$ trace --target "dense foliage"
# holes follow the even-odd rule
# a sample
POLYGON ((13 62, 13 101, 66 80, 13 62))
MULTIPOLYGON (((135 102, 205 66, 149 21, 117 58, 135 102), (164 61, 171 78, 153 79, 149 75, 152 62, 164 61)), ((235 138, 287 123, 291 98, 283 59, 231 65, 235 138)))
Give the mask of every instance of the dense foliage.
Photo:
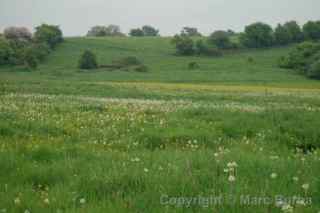
POLYGON ((87 36, 97 37, 112 36, 125 36, 121 31, 120 27, 117 25, 110 25, 108 26, 95 26, 93 27, 88 31, 87 36))
POLYGON ((158 30, 155 28, 151 26, 147 25, 146 25, 141 28, 131 29, 129 33, 129 35, 134 37, 138 37, 149 36, 147 37, 159 36, 159 30, 158 30))
POLYGON ((181 35, 184 36, 197 37, 202 36, 200 32, 199 32, 197 28, 191 27, 184 27, 181 32, 181 35))
POLYGON ((287 68, 299 70, 308 77, 313 78, 320 78, 319 66, 320 54, 320 45, 319 43, 309 42, 305 42, 298 45, 290 52, 288 56, 280 58, 279 62, 279 66, 283 68, 287 68))
POLYGON ((62 32, 58 26, 48 25, 44 24, 36 28, 36 33, 32 36, 31 32, 27 28, 21 27, 10 27, 5 29, 3 37, 0 37, 0 65, 24 65, 30 69, 36 69, 39 62, 43 61, 46 57, 57 45, 63 41, 62 32))
POLYGON ((246 26, 245 28, 245 32, 241 35, 240 39, 242 44, 246 47, 251 48, 259 48, 268 47, 272 46, 273 42, 273 32, 272 27, 267 24, 259 22, 246 26))
POLYGON ((230 49, 234 47, 230 39, 230 34, 228 32, 222 31, 215 31, 210 35, 208 39, 210 43, 211 43, 217 47, 217 48, 224 49, 230 49))
POLYGON ((183 36, 175 35, 171 42, 176 46, 176 48, 177 54, 182 55, 193 55, 195 53, 194 42, 189 36, 181 35, 183 36))
POLYGON ((85 51, 84 51, 80 58, 78 65, 79 68, 82 69, 94 69, 98 68, 98 64, 97 62, 96 55, 92 52, 88 50, 87 50, 85 51))
POLYGON ((57 45, 63 41, 63 36, 62 32, 59 28, 59 26, 49 25, 45 24, 41 24, 43 25, 36 27, 36 31, 34 35, 34 38, 36 42, 43 42, 48 44, 52 49, 56 47, 56 45, 57 45))

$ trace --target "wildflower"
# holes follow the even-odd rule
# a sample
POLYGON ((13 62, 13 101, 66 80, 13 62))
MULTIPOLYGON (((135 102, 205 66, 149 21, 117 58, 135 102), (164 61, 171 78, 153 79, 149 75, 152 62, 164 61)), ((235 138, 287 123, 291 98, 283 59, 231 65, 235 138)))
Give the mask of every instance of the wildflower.
POLYGON ((146 168, 144 168, 144 172, 147 173, 150 171, 146 168))
POLYGON ((79 201, 80 204, 85 204, 86 202, 85 198, 81 198, 79 201))
POLYGON ((49 199, 47 198, 46 198, 42 201, 46 204, 49 205, 50 203, 49 199))
POLYGON ((269 176, 273 179, 277 178, 278 174, 277 176, 277 173, 273 173, 269 176))
POLYGON ((310 184, 306 183, 302 185, 302 187, 306 192, 309 188, 309 185, 310 184))
POLYGON ((228 168, 233 168, 238 166, 236 162, 229 162, 227 165, 228 168))
POLYGON ((19 197, 18 197, 14 199, 14 203, 17 205, 20 205, 21 203, 21 201, 19 197))
POLYGON ((282 206, 281 209, 282 211, 286 213, 290 213, 293 212, 293 207, 288 204, 286 204, 282 206))
POLYGON ((296 204, 304 206, 306 205, 305 201, 302 199, 298 199, 300 200, 297 200, 296 204))
POLYGON ((231 175, 230 175, 228 179, 229 182, 234 182, 236 180, 235 176, 231 175))
POLYGON ((297 182, 299 179, 298 177, 293 177, 293 179, 292 177, 293 181, 297 182))
POLYGON ((227 169, 224 169, 224 172, 227 173, 229 172, 229 169, 225 168, 227 169))
POLYGON ((31 212, 27 209, 23 212, 25 213, 29 213, 31 212))

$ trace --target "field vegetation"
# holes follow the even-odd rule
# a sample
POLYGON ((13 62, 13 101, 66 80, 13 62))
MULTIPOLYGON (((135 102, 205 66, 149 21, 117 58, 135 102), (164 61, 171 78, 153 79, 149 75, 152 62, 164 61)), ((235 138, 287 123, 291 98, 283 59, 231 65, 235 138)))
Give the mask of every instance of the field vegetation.
MULTIPOLYGON (((214 49, 223 53, 218 57, 207 54, 178 54, 171 37, 149 36, 90 36, 50 40, 45 34, 41 37, 50 48, 50 54, 30 72, 28 67, 3 63, 0 68, 0 212, 20 213, 137 212, 285 212, 312 213, 320 211, 320 142, 320 81, 301 74, 301 68, 278 66, 285 62, 292 62, 297 55, 302 57, 301 46, 308 48, 318 45, 316 41, 298 44, 291 42, 286 46, 272 45, 267 48, 214 49), (52 49, 49 43, 53 41, 59 41, 52 49)), ((193 27, 184 30, 197 36, 179 35, 175 39, 190 39, 198 48, 202 45, 197 40, 217 42, 223 47, 235 43, 239 45, 242 38, 231 31, 214 33, 211 38, 201 37, 193 27)), ((303 57, 304 68, 312 63, 312 70, 319 68, 309 57, 303 57)), ((0 44, 9 47, 7 38, 0 44)), ((30 43, 37 44, 32 36, 30 43)), ((91 31, 96 33, 100 28, 91 31)))

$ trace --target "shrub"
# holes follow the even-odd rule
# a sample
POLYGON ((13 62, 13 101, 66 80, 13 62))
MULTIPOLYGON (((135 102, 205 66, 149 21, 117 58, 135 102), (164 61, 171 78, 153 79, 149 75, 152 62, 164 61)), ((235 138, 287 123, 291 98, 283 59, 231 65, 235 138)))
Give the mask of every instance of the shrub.
POLYGON ((143 62, 139 61, 139 59, 133 56, 128 56, 130 57, 126 57, 118 60, 113 61, 114 66, 115 65, 118 65, 122 67, 132 66, 137 65, 141 65, 142 63, 143 62))
POLYGON ((311 65, 307 71, 307 76, 310 78, 320 79, 320 60, 318 60, 313 63, 311 65))
POLYGON ((26 28, 24 27, 9 27, 4 30, 4 35, 6 39, 19 40, 31 41, 32 37, 32 35, 30 31, 26 28))
POLYGON ((199 40, 197 41, 195 47, 196 45, 195 52, 199 55, 212 56, 217 57, 222 56, 222 52, 218 49, 215 47, 211 47, 202 40, 199 40))
POLYGON ((36 41, 40 43, 47 43, 52 49, 56 47, 56 45, 62 42, 63 41, 63 37, 62 32, 59 28, 59 26, 49 25, 45 24, 41 24, 43 25, 36 27, 36 31, 34 35, 36 41))
POLYGON ((36 58, 40 61, 42 61, 50 54, 51 50, 49 46, 47 45, 49 44, 43 43, 36 43, 31 46, 32 51, 36 58))
POLYGON ((137 65, 139 66, 134 67, 134 71, 139 72, 148 72, 148 67, 144 65, 137 65))
POLYGON ((9 43, 9 42, 2 38, 0 38, 0 65, 5 65, 10 64, 12 63, 12 59, 14 55, 14 52, 12 48, 9 43))
POLYGON ((198 63, 196 62, 190 62, 188 65, 188 69, 190 70, 199 69, 200 67, 198 63))
POLYGON ((210 35, 208 39, 210 43, 215 45, 217 47, 221 49, 228 49, 232 48, 232 44, 230 40, 229 33, 224 31, 216 31, 210 35))
POLYGON ((320 39, 320 21, 315 21, 317 22, 311 21, 307 22, 303 27, 303 30, 304 36, 307 38, 305 39, 316 40, 320 39))
POLYGON ((246 47, 251 48, 257 48, 270 47, 273 43, 273 31, 271 27, 267 24, 259 22, 258 22, 245 27, 245 32, 240 36, 240 40, 242 44, 246 47))
POLYGON ((304 69, 310 64, 312 60, 312 56, 313 56, 320 51, 320 44, 318 44, 310 42, 305 42, 298 45, 290 52, 287 61, 288 59, 288 68, 300 69, 304 69))
POLYGON ((254 63, 254 58, 250 56, 247 58, 247 62, 250 63, 254 63))
POLYGON ((320 44, 311 42, 305 42, 298 45, 291 51, 287 57, 281 57, 278 62, 279 67, 284 68, 290 68, 302 71, 307 77, 320 79, 319 69, 320 67, 320 44))
POLYGON ((189 37, 187 36, 183 36, 175 35, 171 42, 176 46, 176 50, 177 54, 182 55, 193 55, 195 53, 194 44, 193 40, 189 37))
POLYGON ((34 55, 34 51, 30 48, 25 51, 24 60, 25 64, 27 67, 28 68, 32 70, 37 68, 38 66, 38 60, 35 54, 34 55))
POLYGON ((81 55, 81 58, 80 58, 78 67, 81 69, 94 69, 98 68, 98 65, 95 54, 94 55, 91 51, 87 50, 81 55))

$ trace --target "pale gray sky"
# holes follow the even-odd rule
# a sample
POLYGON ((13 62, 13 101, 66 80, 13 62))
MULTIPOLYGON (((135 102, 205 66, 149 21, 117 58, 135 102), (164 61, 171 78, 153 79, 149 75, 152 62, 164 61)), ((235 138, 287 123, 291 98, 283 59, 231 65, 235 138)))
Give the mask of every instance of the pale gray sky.
POLYGON ((200 32, 207 34, 218 29, 232 29, 236 31, 242 31, 245 25, 258 21, 262 21, 274 25, 279 22, 284 22, 288 20, 296 20, 301 24, 308 20, 320 20, 320 0, 191 0, 81 0, 0 0, 0 31, 9 26, 25 26, 31 29, 42 23, 60 25, 65 35, 69 36, 84 35, 91 26, 115 24, 120 25, 123 32, 128 32, 130 28, 138 27, 147 24, 157 27, 162 35, 171 35, 179 32, 183 26, 193 26, 198 28, 200 32))

